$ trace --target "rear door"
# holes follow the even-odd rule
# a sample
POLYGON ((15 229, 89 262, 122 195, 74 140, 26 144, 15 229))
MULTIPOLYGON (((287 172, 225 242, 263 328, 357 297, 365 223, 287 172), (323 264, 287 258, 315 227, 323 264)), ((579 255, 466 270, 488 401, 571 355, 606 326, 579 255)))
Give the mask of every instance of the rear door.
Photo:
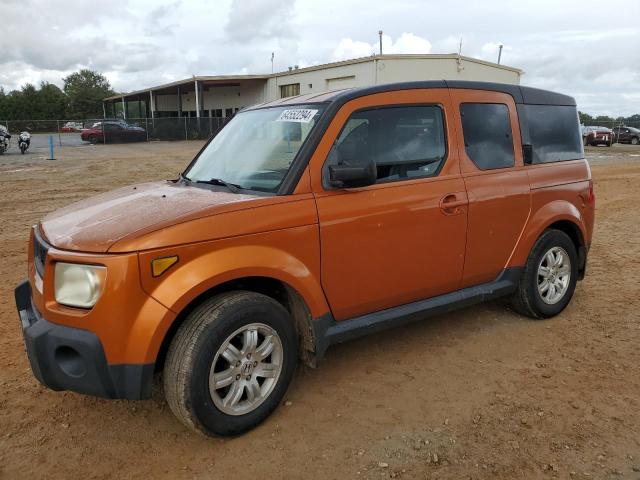
POLYGON ((461 170, 469 200, 467 242, 462 287, 493 281, 507 265, 528 219, 531 207, 530 188, 527 173, 523 164, 519 125, 515 103, 511 96, 505 93, 459 89, 450 89, 456 121, 461 170))
POLYGON ((447 89, 431 89, 374 94, 348 102, 335 116, 311 161, 312 186, 318 209, 321 245, 322 283, 335 319, 341 320, 419 300, 455 290, 459 287, 463 269, 466 226, 466 195, 458 164, 458 152, 451 140, 456 137, 452 120, 448 115, 450 104, 447 89), (335 189, 328 185, 328 165, 338 158, 360 158, 373 157, 377 163, 378 179, 376 184, 363 188, 335 189))

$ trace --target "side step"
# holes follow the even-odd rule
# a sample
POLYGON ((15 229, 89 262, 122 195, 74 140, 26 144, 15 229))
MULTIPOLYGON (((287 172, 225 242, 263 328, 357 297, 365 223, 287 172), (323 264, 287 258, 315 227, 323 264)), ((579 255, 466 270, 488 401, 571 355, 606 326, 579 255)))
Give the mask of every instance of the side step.
POLYGON ((316 359, 322 358, 327 348, 331 345, 344 342, 366 335, 452 311, 508 295, 516 290, 523 268, 519 267, 506 268, 494 281, 423 300, 387 309, 338 322, 335 321, 330 313, 315 320, 313 324, 316 347, 316 359))

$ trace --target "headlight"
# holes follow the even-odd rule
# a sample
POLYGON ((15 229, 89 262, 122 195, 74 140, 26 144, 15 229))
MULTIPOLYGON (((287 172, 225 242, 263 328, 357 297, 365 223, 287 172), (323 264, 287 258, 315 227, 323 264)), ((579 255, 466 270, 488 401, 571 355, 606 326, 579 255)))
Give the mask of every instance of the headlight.
POLYGON ((73 307, 90 308, 94 306, 101 294, 106 276, 106 267, 58 262, 55 266, 55 277, 54 282, 55 288, 55 299, 60 304, 73 307))

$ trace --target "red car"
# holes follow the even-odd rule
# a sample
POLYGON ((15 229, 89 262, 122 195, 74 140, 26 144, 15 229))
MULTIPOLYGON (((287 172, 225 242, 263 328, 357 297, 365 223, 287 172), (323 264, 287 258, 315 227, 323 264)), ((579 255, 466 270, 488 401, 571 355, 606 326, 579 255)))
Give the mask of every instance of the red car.
POLYGON ((92 144, 103 143, 112 143, 143 141, 147 141, 147 135, 145 129, 134 125, 130 125, 122 121, 101 121, 95 123, 89 128, 83 129, 81 133, 81 139, 92 144))
POLYGON ((584 146, 590 146, 605 145, 609 147, 613 144, 613 134, 612 130, 606 127, 592 126, 594 127, 589 126, 584 128, 583 133, 584 146))

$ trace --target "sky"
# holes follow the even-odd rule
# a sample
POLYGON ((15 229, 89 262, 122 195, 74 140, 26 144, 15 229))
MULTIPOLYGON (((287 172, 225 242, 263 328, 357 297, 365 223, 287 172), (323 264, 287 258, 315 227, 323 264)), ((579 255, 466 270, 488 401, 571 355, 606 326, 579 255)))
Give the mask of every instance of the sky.
POLYGON ((456 53, 461 37, 463 55, 496 62, 499 43, 504 45, 501 63, 525 70, 521 84, 563 92, 575 97, 582 112, 616 116, 640 113, 640 0, 611 1, 575 0, 477 0, 473 1, 387 0, 110 0, 104 3, 81 0, 0 0, 2 23, 0 31, 0 84, 7 92, 24 84, 46 81, 62 86, 62 77, 81 68, 91 68, 105 74, 115 91, 126 92, 197 75, 270 73, 272 51, 276 72, 292 65, 306 66, 368 55, 378 51, 378 30, 383 30, 383 53, 456 53))

